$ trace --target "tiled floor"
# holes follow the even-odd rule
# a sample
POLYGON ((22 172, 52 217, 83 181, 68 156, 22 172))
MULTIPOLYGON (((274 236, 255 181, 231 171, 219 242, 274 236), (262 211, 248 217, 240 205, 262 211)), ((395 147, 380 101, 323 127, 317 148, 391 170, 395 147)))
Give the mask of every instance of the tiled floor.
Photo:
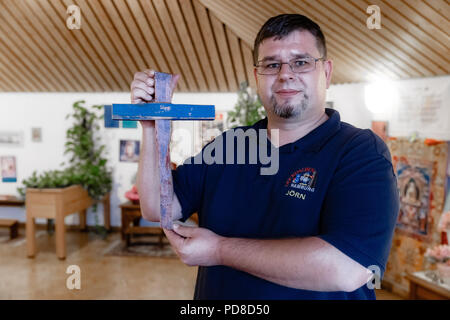
POLYGON ((120 233, 112 233, 105 241, 99 236, 92 233, 83 233, 74 231, 66 233, 67 253, 67 260, 59 260, 55 254, 54 236, 49 236, 47 232, 43 230, 37 231, 37 243, 38 253, 34 259, 27 259, 24 232, 21 228, 19 238, 11 241, 7 239, 7 234, 0 230, 0 299, 192 299, 193 295, 197 268, 186 266, 176 258, 119 257, 103 255, 106 250, 120 239, 120 233), (71 265, 79 265, 81 273, 81 290, 69 290, 66 286, 66 281, 70 274, 66 274, 66 268, 71 265))
MULTIPOLYGON (((106 240, 95 234, 70 231, 66 233, 67 253, 67 260, 58 260, 55 254, 54 235, 50 236, 45 230, 37 230, 37 243, 38 253, 33 260, 26 257, 25 229, 19 229, 19 238, 12 240, 8 240, 8 234, 6 230, 0 230, 0 299, 192 299, 197 271, 197 267, 189 267, 180 262, 177 258, 117 257, 104 255, 105 251, 120 240, 120 233, 111 233, 106 240), (79 265, 81 273, 81 290, 68 290, 65 283, 70 274, 66 274, 66 268, 71 265, 79 265)), ((399 299, 401 298, 383 290, 377 290, 377 298, 381 300, 388 299, 399 299)))

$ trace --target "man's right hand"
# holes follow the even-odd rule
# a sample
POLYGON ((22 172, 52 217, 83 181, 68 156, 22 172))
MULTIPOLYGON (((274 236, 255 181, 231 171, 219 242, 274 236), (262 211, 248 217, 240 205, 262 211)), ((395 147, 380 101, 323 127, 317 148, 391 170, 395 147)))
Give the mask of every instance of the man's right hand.
MULTIPOLYGON (((155 71, 148 68, 146 71, 140 72, 135 73, 134 78, 131 84, 131 103, 139 104, 142 103, 149 103, 154 101, 155 95, 155 81, 154 79, 155 71)), ((171 96, 172 96, 180 75, 176 74, 172 78, 170 89, 171 96)), ((143 127, 154 127, 155 125, 154 120, 139 121, 143 127)))

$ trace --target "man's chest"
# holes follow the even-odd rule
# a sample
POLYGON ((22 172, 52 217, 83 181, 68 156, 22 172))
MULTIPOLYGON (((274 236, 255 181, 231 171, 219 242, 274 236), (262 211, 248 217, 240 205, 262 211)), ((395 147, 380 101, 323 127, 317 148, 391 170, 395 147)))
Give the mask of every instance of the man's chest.
POLYGON ((208 172, 202 208, 199 214, 200 220, 200 225, 212 230, 224 236, 265 238, 299 236, 309 236, 318 234, 320 223, 320 214, 322 206, 333 172, 333 167, 330 163, 316 161, 312 158, 299 156, 295 159, 280 156, 280 163, 278 172, 273 175, 261 175, 259 165, 228 166, 218 167, 208 172))

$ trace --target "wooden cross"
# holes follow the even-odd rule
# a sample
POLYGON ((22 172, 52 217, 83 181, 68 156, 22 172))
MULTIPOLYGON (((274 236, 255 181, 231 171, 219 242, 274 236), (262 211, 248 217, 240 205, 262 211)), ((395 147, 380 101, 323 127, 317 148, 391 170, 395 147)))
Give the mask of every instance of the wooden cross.
POLYGON ((171 125, 170 120, 214 120, 215 116, 215 110, 214 105, 197 105, 171 104, 170 86, 172 75, 167 73, 155 72, 155 103, 139 104, 112 104, 112 119, 117 120, 155 120, 158 158, 159 160, 160 184, 160 202, 161 224, 162 228, 173 229, 172 216, 172 193, 173 187, 172 176, 170 166, 170 152, 169 147, 170 141, 171 125))

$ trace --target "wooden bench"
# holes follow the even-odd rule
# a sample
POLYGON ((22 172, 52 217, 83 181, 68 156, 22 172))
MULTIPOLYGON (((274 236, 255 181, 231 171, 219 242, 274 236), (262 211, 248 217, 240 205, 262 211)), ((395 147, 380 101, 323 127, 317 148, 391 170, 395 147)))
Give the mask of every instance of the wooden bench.
MULTIPOLYGON (((15 207, 20 207, 24 206, 25 202, 24 200, 20 199, 15 196, 11 195, 2 195, 4 194, 0 195, 0 206, 15 207)), ((0 219, 0 228, 9 228, 10 234, 10 239, 15 239, 18 235, 18 220, 12 219, 0 219)))
POLYGON ((139 204, 134 204, 129 201, 120 205, 121 211, 122 224, 121 231, 123 240, 126 240, 126 245, 129 246, 133 244, 131 240, 133 235, 139 235, 158 236, 158 242, 154 242, 154 244, 158 244, 161 248, 163 245, 163 239, 165 235, 162 229, 158 226, 139 226, 139 222, 141 217, 141 210, 139 204))
POLYGON ((17 237, 18 235, 18 227, 19 225, 17 220, 9 219, 0 219, 0 227, 9 228, 10 234, 10 239, 13 239, 17 237))

